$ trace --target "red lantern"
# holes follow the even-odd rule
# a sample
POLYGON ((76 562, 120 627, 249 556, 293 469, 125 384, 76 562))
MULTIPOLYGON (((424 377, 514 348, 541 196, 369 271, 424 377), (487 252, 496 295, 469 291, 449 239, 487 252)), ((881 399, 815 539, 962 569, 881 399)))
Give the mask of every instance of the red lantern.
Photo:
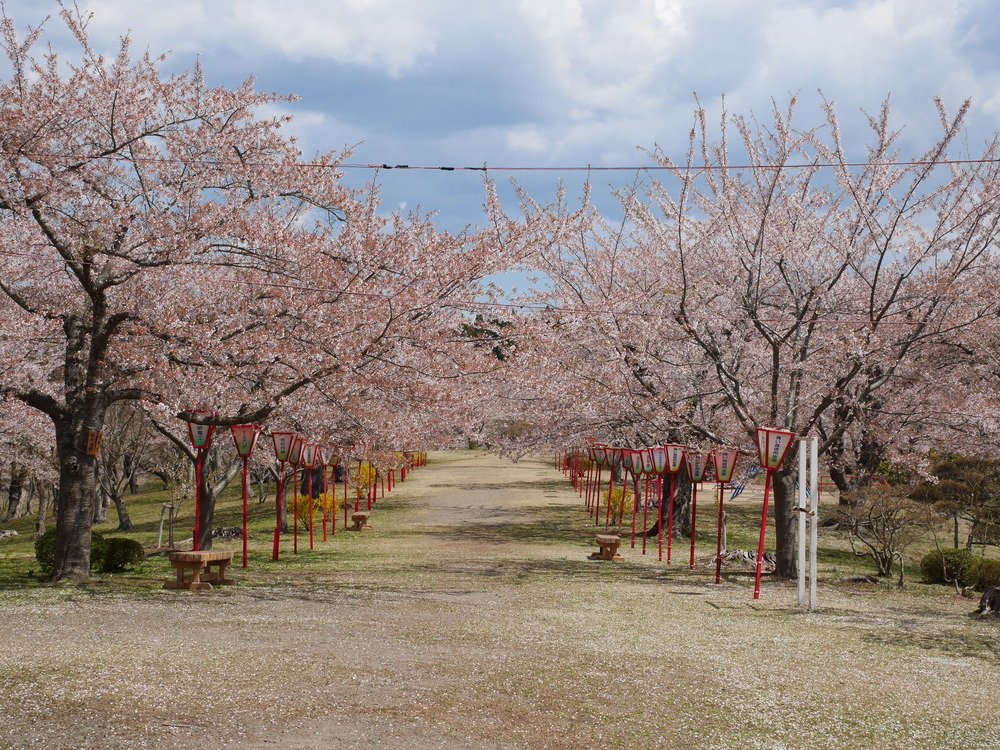
POLYGON ((688 451, 686 455, 686 463, 688 475, 692 483, 691 512, 690 553, 689 569, 693 570, 695 566, 696 536, 697 496, 698 484, 703 481, 709 461, 709 454, 695 451, 688 451))
POLYGON ((248 461, 256 446, 262 427, 258 425, 236 425, 231 427, 231 433, 233 437, 238 455, 243 459, 242 480, 242 568, 248 567, 248 498, 249 494, 248 461))
MULTIPOLYGON (((666 444, 662 446, 666 457, 665 470, 670 476, 670 491, 668 503, 667 544, 667 563, 671 564, 672 552, 672 541, 673 521, 676 487, 676 478, 684 463, 685 446, 678 444, 666 444)), ((659 559, 662 560, 662 531, 663 521, 661 508, 660 519, 660 532, 658 541, 659 551, 659 559)))
POLYGON ((285 466, 290 456, 292 446, 296 436, 291 432, 271 432, 275 457, 279 464, 279 470, 276 495, 276 523, 273 536, 272 551, 272 559, 276 561, 279 557, 280 539, 284 505, 283 501, 285 466))
POLYGON ((724 484, 731 482, 735 472, 736 465, 739 455, 739 450, 716 448, 712 453, 713 462, 715 470, 715 478, 718 483, 718 491, 719 495, 718 504, 717 547, 715 583, 721 583, 722 550, 724 515, 724 484))
POLYGON ((789 450, 795 437, 793 432, 779 428, 769 427, 757 428, 756 435, 760 465, 766 471, 764 499, 755 574, 754 600, 759 599, 762 568, 771 479, 772 472, 779 469, 789 450))
MULTIPOLYGON (((195 513, 193 539, 193 550, 197 552, 200 548, 200 531, 202 503, 202 492, 204 465, 204 452, 209 449, 215 426, 208 424, 198 424, 189 421, 187 425, 191 442, 196 451, 195 464, 196 489, 195 496, 195 513)), ((193 414, 202 419, 214 418, 218 413, 209 411, 194 411, 193 414)))

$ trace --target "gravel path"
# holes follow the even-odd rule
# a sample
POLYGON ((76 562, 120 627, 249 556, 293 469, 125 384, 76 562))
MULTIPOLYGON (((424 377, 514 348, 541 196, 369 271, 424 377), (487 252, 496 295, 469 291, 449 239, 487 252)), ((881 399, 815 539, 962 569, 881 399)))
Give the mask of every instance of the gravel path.
POLYGON ((822 612, 804 613, 795 608, 793 587, 769 582, 760 603, 752 603, 750 577, 738 576, 714 587, 708 574, 664 565, 625 548, 626 563, 589 562, 594 532, 567 482, 543 460, 512 464, 481 453, 440 454, 375 507, 369 534, 339 532, 333 541, 274 566, 266 560, 234 574, 242 585, 207 592, 125 591, 112 585, 0 593, 6 633, 0 653, 0 747, 89 748, 444 748, 834 748, 997 747, 994 712, 998 669, 996 621, 970 619, 969 600, 821 589, 822 612))

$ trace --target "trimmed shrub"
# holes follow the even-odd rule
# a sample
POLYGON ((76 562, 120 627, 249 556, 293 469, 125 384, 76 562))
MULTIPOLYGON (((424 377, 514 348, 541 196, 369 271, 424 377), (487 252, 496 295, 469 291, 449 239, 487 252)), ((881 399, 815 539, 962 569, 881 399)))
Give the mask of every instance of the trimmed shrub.
MULTIPOLYGON (((34 546, 36 560, 39 564, 41 572, 45 575, 51 575, 54 571, 56 540, 56 529, 50 529, 35 540, 34 546)), ((104 565, 106 545, 103 535, 95 531, 91 534, 91 570, 102 570, 104 565)))
POLYGON ((105 540, 105 550, 102 568, 102 572, 122 572, 128 569, 133 568, 145 561, 145 554, 142 544, 133 539, 116 537, 112 537, 105 540))
POLYGON ((924 582, 929 583, 955 583, 959 586, 969 586, 974 580, 974 569, 978 561, 977 555, 967 550, 957 549, 933 550, 923 557, 920 564, 924 582))
POLYGON ((993 586, 1000 586, 1000 561, 986 559, 978 562, 974 569, 974 587, 978 590, 984 590, 993 586))

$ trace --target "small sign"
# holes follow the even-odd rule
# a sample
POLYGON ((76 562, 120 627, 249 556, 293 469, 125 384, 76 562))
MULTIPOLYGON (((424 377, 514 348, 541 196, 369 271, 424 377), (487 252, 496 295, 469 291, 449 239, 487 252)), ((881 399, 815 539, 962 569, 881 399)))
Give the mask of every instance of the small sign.
POLYGON ((86 429, 84 433, 85 442, 84 453, 89 456, 97 456, 99 451, 103 435, 102 431, 97 431, 86 429))

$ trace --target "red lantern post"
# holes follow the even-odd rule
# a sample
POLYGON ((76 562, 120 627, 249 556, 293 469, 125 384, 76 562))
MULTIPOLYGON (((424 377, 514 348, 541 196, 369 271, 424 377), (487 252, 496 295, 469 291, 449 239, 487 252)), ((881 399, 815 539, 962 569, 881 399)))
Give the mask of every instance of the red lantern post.
POLYGON ((602 471, 604 466, 607 461, 607 448, 602 444, 594 444, 591 449, 593 456, 597 466, 596 477, 594 484, 594 490, 587 506, 588 513, 593 511, 595 502, 599 502, 599 497, 601 489, 602 471))
MULTIPOLYGON (((608 490, 609 496, 607 501, 606 520, 606 531, 610 525, 610 515, 612 503, 614 478, 615 469, 621 465, 622 461, 623 449, 619 447, 610 447, 607 449, 610 465, 608 490)), ((599 504, 597 512, 595 515, 595 525, 599 524, 599 504)))
POLYGON ((304 446, 304 441, 302 437, 296 436, 293 440, 290 454, 289 455, 289 462, 292 466, 293 496, 293 554, 298 555, 298 491, 297 472, 302 460, 302 450, 304 446))
POLYGON ((279 463, 279 470, 276 497, 276 522, 273 539, 272 552, 272 560, 277 561, 279 556, 280 538, 284 506, 283 494, 284 490, 285 465, 288 461, 295 436, 292 432, 273 432, 271 435, 276 459, 279 463))
POLYGON ((248 462, 256 446, 262 427, 258 425, 238 425, 230 427, 238 455, 243 459, 242 476, 242 568, 248 567, 248 503, 249 489, 248 462))
POLYGON ((630 544, 632 549, 635 549, 635 544, 637 517, 640 492, 640 478, 644 472, 644 464, 643 457, 649 454, 643 449, 636 449, 631 451, 631 469, 633 477, 634 496, 630 544))
POLYGON ((718 483, 718 518, 717 541, 716 571, 715 584, 721 583, 722 548, 723 538, 724 508, 724 485, 732 481, 739 454, 738 450, 717 448, 711 453, 715 470, 716 479, 718 483))
POLYGON ((689 569, 695 570, 696 532, 697 492, 697 485, 704 480, 709 454, 696 451, 689 451, 686 455, 686 464, 688 475, 692 483, 691 510, 690 551, 689 569))
POLYGON ((642 466, 642 472, 647 478, 647 483, 643 503, 643 518, 642 525, 643 529, 642 542, 642 555, 646 554, 648 522, 649 492, 649 478, 657 475, 658 485, 662 474, 662 469, 658 474, 657 467, 657 463, 654 457, 654 448, 642 448, 640 458, 642 466))
MULTIPOLYGON (((670 476, 670 488, 668 504, 667 547, 667 563, 670 564, 672 559, 672 543, 673 521, 677 476, 683 467, 686 446, 677 444, 665 444, 663 448, 666 454, 666 471, 670 476)), ((663 517, 661 508, 660 521, 660 534, 662 535, 663 517)), ((661 554, 660 558, 662 561, 662 538, 660 544, 661 554)))
POLYGON ((337 516, 336 509, 337 485, 336 478, 336 471, 341 462, 340 449, 335 444, 328 447, 326 454, 328 463, 332 469, 331 474, 331 480, 329 486, 330 519, 331 535, 335 537, 336 531, 337 516))
POLYGON ((309 542, 309 549, 314 550, 314 507, 313 484, 313 471, 316 467, 318 447, 317 445, 308 443, 302 446, 302 464, 307 473, 307 490, 309 542))
MULTIPOLYGON (((195 500, 195 513, 193 537, 193 550, 197 552, 200 548, 201 517, 204 462, 204 454, 210 447, 212 437, 214 433, 214 425, 198 424, 188 421, 189 437, 196 451, 195 466, 196 485, 195 500)), ((215 412, 198 411, 193 413, 201 418, 210 418, 215 416, 215 412)))
MULTIPOLYGON (((647 449, 652 458, 654 467, 653 471, 657 478, 657 485, 656 489, 657 505, 659 512, 658 533, 658 560, 662 561, 663 557, 662 551, 663 507, 662 478, 667 466, 667 454, 665 446, 655 446, 647 449)), ((644 518, 644 526, 648 534, 648 525, 644 518)))
POLYGON ((323 540, 325 543, 328 539, 328 488, 327 469, 329 462, 329 449, 321 446, 317 446, 317 466, 321 467, 321 473, 322 481, 320 497, 322 498, 322 520, 323 540))
POLYGON ((772 427, 762 427, 756 429, 756 435, 760 464, 761 468, 766 472, 763 507, 755 574, 754 599, 759 599, 769 498, 773 471, 780 469, 782 463, 795 437, 794 432, 772 427))

